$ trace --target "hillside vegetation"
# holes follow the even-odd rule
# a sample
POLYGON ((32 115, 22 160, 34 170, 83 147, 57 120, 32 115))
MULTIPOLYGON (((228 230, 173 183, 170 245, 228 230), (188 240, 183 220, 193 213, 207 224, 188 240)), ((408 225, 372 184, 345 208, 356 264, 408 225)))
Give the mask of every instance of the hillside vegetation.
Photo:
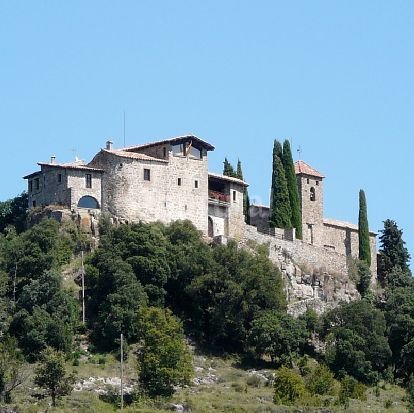
MULTIPOLYGON (((409 257, 404 245, 401 232, 393 221, 386 220, 381 238, 381 295, 375 296, 363 288, 363 300, 341 305, 320 317, 311 311, 296 319, 287 314, 281 273, 268 258, 268 250, 262 246, 251 252, 240 249, 234 241, 224 245, 208 245, 190 222, 175 222, 169 225, 137 223, 113 227, 105 217, 100 222, 100 241, 98 247, 72 223, 61 224, 46 219, 28 229, 21 225, 27 212, 21 206, 23 195, 0 205, 0 402, 18 412, 115 411, 120 407, 120 338, 123 333, 126 395, 124 410, 130 412, 173 411, 212 412, 244 412, 313 411, 323 408, 327 411, 406 411, 414 406, 414 384, 412 380, 414 365, 414 284, 407 264, 409 257), (81 251, 85 251, 86 325, 82 323, 80 284, 81 251)), ((361 263, 355 275, 360 285, 367 268, 361 263)))

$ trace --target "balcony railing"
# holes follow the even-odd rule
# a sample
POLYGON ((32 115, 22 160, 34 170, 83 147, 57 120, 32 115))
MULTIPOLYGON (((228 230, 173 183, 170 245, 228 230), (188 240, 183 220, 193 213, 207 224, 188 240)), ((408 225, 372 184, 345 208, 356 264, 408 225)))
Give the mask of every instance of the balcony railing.
POLYGON ((209 198, 212 199, 219 201, 219 202, 230 203, 230 196, 221 192, 220 192, 209 190, 209 198))

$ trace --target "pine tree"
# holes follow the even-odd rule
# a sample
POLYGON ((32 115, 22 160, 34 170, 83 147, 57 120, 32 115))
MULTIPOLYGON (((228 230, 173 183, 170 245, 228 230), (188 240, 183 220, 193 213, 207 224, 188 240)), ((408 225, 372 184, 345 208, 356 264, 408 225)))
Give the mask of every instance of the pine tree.
POLYGON ((402 237, 403 233, 398 227, 395 221, 388 219, 384 222, 384 229, 380 231, 381 233, 380 239, 381 247, 379 251, 379 275, 384 281, 392 271, 398 268, 405 273, 410 273, 409 264, 410 256, 406 247, 405 246, 405 242, 402 237))
POLYGON ((274 166, 272 180, 271 210, 269 222, 271 227, 282 228, 291 228, 291 211, 286 177, 282 162, 278 155, 278 142, 275 140, 274 160, 273 162, 274 166))
POLYGON ((367 212, 367 207, 365 194, 363 190, 360 190, 359 195, 359 214, 358 225, 359 247, 359 259, 366 262, 370 267, 371 263, 370 239, 367 212))
POLYGON ((236 173, 233 166, 230 163, 226 157, 224 161, 223 175, 232 177, 236 177, 236 173))
POLYGON ((289 141, 285 139, 283 146, 283 152, 282 159, 287 181, 289 196, 291 211, 291 222, 292 226, 296 229, 296 239, 302 239, 302 221, 298 189, 295 171, 291 149, 289 141))

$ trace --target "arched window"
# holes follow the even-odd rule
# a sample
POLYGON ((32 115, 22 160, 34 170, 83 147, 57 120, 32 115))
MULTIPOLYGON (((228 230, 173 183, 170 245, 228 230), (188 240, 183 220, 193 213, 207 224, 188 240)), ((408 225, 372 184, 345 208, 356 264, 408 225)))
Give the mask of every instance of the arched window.
POLYGON ((315 189, 316 188, 312 187, 310 189, 310 201, 315 201, 316 199, 315 189))
POLYGON ((100 209, 98 201, 94 198, 94 197, 86 195, 88 196, 84 196, 79 200, 78 205, 79 208, 96 209, 100 209))

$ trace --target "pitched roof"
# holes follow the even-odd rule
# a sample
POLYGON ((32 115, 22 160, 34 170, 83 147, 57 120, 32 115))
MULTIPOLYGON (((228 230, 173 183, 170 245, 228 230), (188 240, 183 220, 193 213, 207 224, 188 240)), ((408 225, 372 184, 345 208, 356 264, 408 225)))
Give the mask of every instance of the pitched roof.
MULTIPOLYGON (((36 163, 41 167, 45 166, 60 169, 79 170, 86 171, 103 173, 104 171, 101 169, 87 166, 84 162, 85 161, 74 161, 76 162, 66 163, 60 163, 40 162, 36 163)), ((27 175, 22 178, 24 179, 29 179, 39 174, 41 174, 41 171, 37 171, 35 172, 27 175)))
POLYGON ((141 144, 122 148, 123 151, 130 151, 158 145, 168 143, 173 144, 173 143, 182 141, 186 139, 191 139, 195 142, 200 144, 203 147, 209 151, 214 151, 215 147, 207 142, 195 136, 190 134, 191 135, 185 135, 167 139, 159 141, 155 141, 150 143, 141 144))
POLYGON ((301 174, 322 178, 326 177, 319 172, 303 161, 299 160, 300 161, 295 162, 295 172, 297 175, 301 174))
POLYGON ((74 161, 76 162, 68 163, 63 163, 59 164, 59 163, 38 162, 39 167, 40 166, 45 166, 58 168, 62 169, 81 170, 96 172, 105 172, 101 169, 87 166, 84 162, 85 161, 74 161))
POLYGON ((125 158, 142 160, 159 162, 164 163, 168 163, 168 160, 161 159, 153 157, 143 154, 134 152, 130 152, 122 149, 114 150, 101 149, 102 152, 108 153, 125 158))
POLYGON ((246 187, 249 186, 246 182, 237 178, 232 177, 224 175, 213 173, 209 172, 208 175, 210 179, 210 177, 235 183, 246 187))
POLYGON ((254 203, 249 206, 252 207, 257 208, 270 210, 270 207, 268 205, 256 204, 254 203))
MULTIPOLYGON (((325 225, 338 227, 348 229, 355 231, 358 231, 358 225, 351 223, 343 221, 336 220, 334 219, 324 218, 323 220, 323 224, 325 225)), ((371 236, 372 235, 377 235, 374 231, 370 231, 371 236)))

